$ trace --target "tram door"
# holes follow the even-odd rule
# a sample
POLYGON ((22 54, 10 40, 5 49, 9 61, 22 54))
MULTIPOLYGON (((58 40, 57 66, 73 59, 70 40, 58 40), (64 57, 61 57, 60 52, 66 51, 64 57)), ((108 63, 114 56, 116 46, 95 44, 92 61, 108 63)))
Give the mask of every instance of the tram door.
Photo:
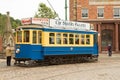
POLYGON ((112 44, 113 38, 113 32, 114 31, 110 30, 105 29, 104 31, 103 29, 101 36, 102 34, 101 38, 102 42, 102 51, 108 50, 107 49, 108 44, 112 44))

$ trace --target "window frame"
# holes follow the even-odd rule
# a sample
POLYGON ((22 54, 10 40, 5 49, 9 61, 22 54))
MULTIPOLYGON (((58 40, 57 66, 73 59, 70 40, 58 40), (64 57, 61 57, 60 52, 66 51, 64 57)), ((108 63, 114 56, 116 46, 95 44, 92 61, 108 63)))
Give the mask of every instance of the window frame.
POLYGON ((47 39, 53 38, 54 42, 55 43, 50 43, 50 41, 49 39, 47 43, 46 44, 46 45, 51 46, 51 45, 54 46, 87 46, 85 47, 89 46, 93 46, 93 40, 90 39, 92 39, 92 35, 94 34, 90 34, 76 33, 69 33, 65 32, 67 33, 53 32, 48 32, 48 36, 49 35, 47 39), (57 39, 59 38, 61 42, 59 43, 57 43, 57 39), (89 42, 89 43, 86 42, 88 38, 89 42), (57 36, 57 34, 61 35, 62 36, 57 36), (66 43, 63 41, 66 40, 66 43), (78 43, 75 42, 78 40, 78 43), (72 42, 70 41, 72 38, 72 42), (82 42, 83 39, 83 44, 82 42), (53 35, 50 35, 51 34, 53 35))
POLYGON ((59 44, 57 45, 62 44, 62 37, 61 39, 62 34, 60 33, 56 33, 56 44, 59 44))
POLYGON ((55 34, 54 32, 50 33, 49 34, 49 44, 55 44, 55 34), (54 35, 50 35, 50 34, 54 34, 54 35), (53 42, 52 43, 52 41, 53 41, 53 42))
POLYGON ((120 8, 113 8, 113 18, 120 18, 120 8), (116 12, 115 9, 118 9, 116 12), (117 15, 116 13, 117 11, 117 15))
POLYGON ((23 43, 30 43, 30 30, 23 30, 23 43), (26 35, 25 32, 28 31, 29 33, 29 35, 26 35), (26 36, 26 40, 25 38, 26 36), (28 37, 28 38, 27 39, 27 37, 28 37), (28 41, 27 42, 27 40, 28 40, 28 41))
POLYGON ((97 17, 100 18, 104 18, 104 8, 97 8, 97 17))
POLYGON ((81 13, 82 18, 88 18, 89 14, 88 12, 89 12, 87 8, 82 8, 81 13))
POLYGON ((37 32, 38 31, 34 30, 32 32, 32 44, 37 44, 37 32), (35 31, 35 35, 34 33, 35 31), (35 41, 35 42, 34 43, 34 41, 35 41))
POLYGON ((22 43, 23 41, 22 36, 23 32, 21 31, 17 31, 16 36, 16 43, 22 43), (18 32, 21 32, 20 36, 18 36, 18 32), (18 40, 18 38, 19 38, 19 39, 18 40), (20 40, 20 41, 19 42, 19 40, 20 40))

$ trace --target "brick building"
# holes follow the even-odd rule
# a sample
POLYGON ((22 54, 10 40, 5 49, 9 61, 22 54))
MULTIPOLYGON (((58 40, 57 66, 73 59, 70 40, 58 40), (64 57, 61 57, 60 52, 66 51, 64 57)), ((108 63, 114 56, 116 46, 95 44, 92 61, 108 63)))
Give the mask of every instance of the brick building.
POLYGON ((112 45, 112 47, 113 51, 118 52, 120 51, 120 35, 119 37, 120 33, 120 0, 70 0, 69 4, 70 6, 70 20, 73 21, 87 22, 95 24, 94 25, 94 29, 100 33, 99 38, 98 36, 99 52, 105 51, 108 44, 111 43, 112 45))

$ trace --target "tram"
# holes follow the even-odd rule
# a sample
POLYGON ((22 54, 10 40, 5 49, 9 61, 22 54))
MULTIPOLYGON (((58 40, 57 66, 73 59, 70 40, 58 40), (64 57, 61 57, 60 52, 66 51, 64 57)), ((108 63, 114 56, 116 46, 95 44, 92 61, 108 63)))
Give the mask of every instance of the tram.
POLYGON ((15 64, 19 64, 23 63, 25 64, 42 63, 59 64, 64 62, 73 61, 78 62, 84 59, 98 59, 98 47, 97 38, 98 34, 97 32, 90 29, 90 24, 88 23, 79 22, 67 21, 51 19, 41 18, 31 18, 27 19, 23 19, 22 23, 24 23, 24 25, 23 26, 19 26, 16 30, 16 41, 15 58, 15 64))

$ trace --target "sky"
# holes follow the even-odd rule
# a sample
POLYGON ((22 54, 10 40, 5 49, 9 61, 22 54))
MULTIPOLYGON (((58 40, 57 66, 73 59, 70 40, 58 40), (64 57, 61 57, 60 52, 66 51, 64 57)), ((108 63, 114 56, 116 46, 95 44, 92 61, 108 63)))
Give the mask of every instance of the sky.
MULTIPOLYGON (((8 11, 10 12, 10 16, 14 18, 15 19, 19 19, 33 17, 38 10, 39 4, 42 3, 46 4, 47 6, 51 8, 48 2, 46 1, 48 0, 0 0, 0 13, 5 14, 6 14, 7 10, 8 11)), ((53 7, 56 12, 57 14, 58 12, 59 17, 64 20, 65 20, 65 0, 49 0, 49 1, 53 7)), ((68 7, 67 12, 69 17, 69 4, 67 4, 68 7)), ((66 1, 68 2, 69 0, 66 1)))

